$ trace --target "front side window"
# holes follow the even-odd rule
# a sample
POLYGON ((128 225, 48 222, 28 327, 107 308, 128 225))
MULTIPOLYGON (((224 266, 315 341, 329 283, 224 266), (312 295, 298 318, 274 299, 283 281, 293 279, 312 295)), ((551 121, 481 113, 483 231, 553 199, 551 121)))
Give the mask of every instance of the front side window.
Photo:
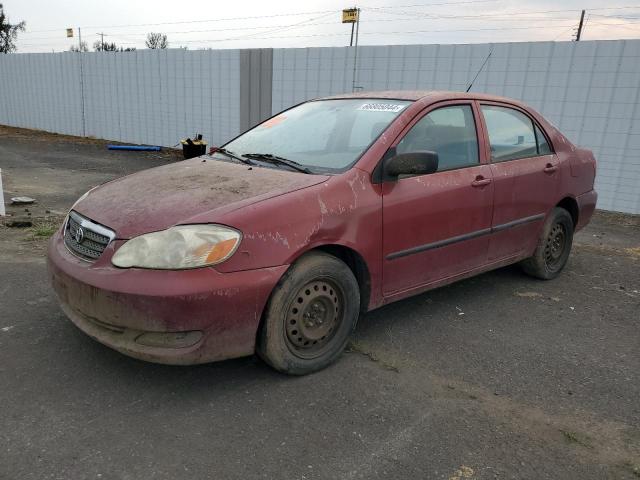
POLYGON ((438 171, 448 170, 479 164, 478 145, 475 123, 472 109, 470 105, 456 105, 439 108, 429 113, 417 122, 399 143, 396 148, 397 153, 409 153, 419 151, 432 151, 437 153, 439 158, 438 171))
MULTIPOLYGON (((538 156, 538 148, 532 120, 520 111, 511 108, 489 105, 482 105, 481 108, 488 131, 492 161, 499 162, 529 157, 538 156)), ((540 148, 550 150, 544 136, 540 133, 540 139, 544 141, 546 145, 540 145, 540 148)))
POLYGON ((289 159, 309 168, 314 172, 336 173, 345 170, 355 163, 366 150, 389 125, 411 102, 402 100, 378 99, 339 99, 307 102, 284 112, 264 122, 223 146, 236 155, 255 154, 269 154, 289 159))

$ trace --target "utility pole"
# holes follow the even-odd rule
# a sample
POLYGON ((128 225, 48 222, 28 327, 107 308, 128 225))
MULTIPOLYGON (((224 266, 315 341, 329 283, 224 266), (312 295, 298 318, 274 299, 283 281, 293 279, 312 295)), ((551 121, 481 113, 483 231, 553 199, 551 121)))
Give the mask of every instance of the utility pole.
POLYGON ((343 9, 342 14, 342 23, 351 23, 351 31, 350 48, 354 46, 354 28, 355 30, 355 44, 353 64, 352 91, 356 91, 357 59, 358 49, 359 31, 360 15, 361 9, 355 6, 347 9, 343 9))
POLYGON ((576 37, 575 41, 580 41, 581 35, 582 35, 584 20, 585 12, 584 8, 581 13, 580 21, 576 35, 576 37))
POLYGON ((81 35, 81 30, 79 26, 78 29, 79 46, 78 50, 79 56, 80 76, 81 98, 81 104, 82 126, 82 136, 85 137, 86 135, 86 129, 85 108, 84 85, 83 60, 83 55, 81 35))
POLYGON ((357 23, 359 14, 359 9, 356 7, 351 7, 353 8, 343 9, 342 14, 342 23, 351 23, 351 33, 350 42, 349 46, 352 47, 354 38, 354 31, 355 23, 357 23))
POLYGON ((353 46, 354 31, 355 23, 351 23, 352 27, 351 30, 350 45, 349 45, 350 47, 353 46))
POLYGON ((359 34, 360 12, 360 8, 354 7, 357 13, 356 22, 356 27, 355 44, 354 59, 353 70, 352 87, 352 91, 355 92, 357 87, 356 86, 357 64, 358 46, 359 34))
POLYGON ((104 35, 106 35, 102 32, 98 34, 101 38, 101 51, 104 51, 104 35))

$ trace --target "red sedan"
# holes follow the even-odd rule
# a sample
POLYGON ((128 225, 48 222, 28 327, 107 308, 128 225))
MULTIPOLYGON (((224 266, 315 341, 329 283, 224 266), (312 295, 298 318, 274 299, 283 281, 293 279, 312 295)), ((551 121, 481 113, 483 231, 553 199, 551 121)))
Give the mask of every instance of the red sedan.
POLYGON ((349 94, 306 102, 280 113, 205 156, 141 172, 98 186, 79 199, 49 245, 50 276, 64 312, 77 326, 93 338, 127 355, 150 361, 173 364, 193 364, 249 355, 255 351, 276 370, 303 375, 327 366, 341 354, 361 314, 385 304, 519 261, 525 272, 541 279, 553 279, 563 269, 569 256, 574 232, 588 224, 596 205, 595 162, 592 152, 578 148, 540 115, 518 101, 488 95, 447 92, 384 92, 349 94))

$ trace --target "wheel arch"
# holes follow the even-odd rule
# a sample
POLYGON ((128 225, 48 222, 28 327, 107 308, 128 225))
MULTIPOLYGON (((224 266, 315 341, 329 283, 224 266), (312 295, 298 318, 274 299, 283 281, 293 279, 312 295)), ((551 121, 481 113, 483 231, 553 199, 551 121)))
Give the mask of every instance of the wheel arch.
POLYGON ((314 252, 322 252, 333 256, 344 262, 350 269, 354 275, 358 284, 360 291, 360 312, 364 313, 368 311, 371 298, 372 286, 371 274, 367 263, 362 255, 354 249, 346 245, 335 243, 328 243, 324 244, 316 245, 300 252, 289 261, 290 268, 302 257, 314 252))
POLYGON ((557 207, 562 208, 568 211, 572 218, 573 223, 574 231, 578 223, 579 217, 579 207, 577 202, 574 198, 567 196, 562 199, 556 206, 557 207))
MULTIPOLYGON (((316 252, 322 252, 333 256, 341 260, 347 265, 354 275, 358 284, 360 292, 360 314, 368 312, 371 297, 372 285, 371 277, 369 267, 361 254, 352 248, 345 245, 332 243, 313 246, 313 247, 300 252, 290 263, 289 269, 303 256, 316 252)), ((260 315, 260 319, 256 331, 256 345, 258 344, 260 333, 264 327, 265 319, 265 315, 273 294, 273 289, 269 295, 260 315)), ((285 272, 273 288, 274 289, 282 282, 285 272)))
POLYGON ((307 250, 304 254, 310 253, 315 251, 319 251, 327 253, 343 261, 350 269, 355 277, 360 289, 360 312, 365 313, 368 309, 371 296, 371 278, 369 269, 366 262, 360 253, 353 249, 347 246, 339 244, 327 244, 314 247, 313 249, 307 250))

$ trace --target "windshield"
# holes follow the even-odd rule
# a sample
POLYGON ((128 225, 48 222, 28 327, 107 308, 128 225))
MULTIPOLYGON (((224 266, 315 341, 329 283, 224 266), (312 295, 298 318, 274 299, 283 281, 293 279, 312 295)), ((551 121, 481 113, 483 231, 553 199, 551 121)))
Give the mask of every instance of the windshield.
POLYGON ((380 99, 340 99, 307 102, 273 117, 225 145, 225 149, 237 155, 254 154, 269 154, 291 160, 316 172, 338 173, 345 170, 354 164, 379 135, 399 114, 411 101, 380 99))

